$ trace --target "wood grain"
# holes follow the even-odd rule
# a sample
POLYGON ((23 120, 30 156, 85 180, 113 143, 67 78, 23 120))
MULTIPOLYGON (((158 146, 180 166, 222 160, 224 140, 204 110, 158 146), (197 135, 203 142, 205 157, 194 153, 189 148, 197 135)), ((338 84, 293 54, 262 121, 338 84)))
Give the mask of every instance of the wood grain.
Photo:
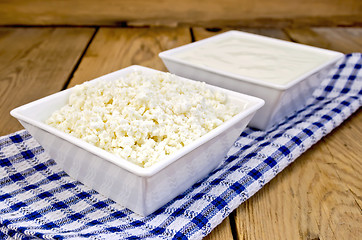
POLYGON ((118 29, 114 28, 101 28, 97 33, 92 43, 86 53, 82 61, 70 82, 69 87, 100 76, 120 69, 132 65, 140 65, 153 68, 158 70, 167 71, 162 61, 157 55, 162 51, 191 42, 191 36, 188 28, 122 28, 118 29))
POLYGON ((195 41, 197 41, 203 39, 228 31, 233 30, 237 30, 255 34, 271 37, 280 39, 285 40, 290 40, 290 39, 286 33, 281 29, 277 28, 222 28, 218 29, 218 28, 213 29, 209 29, 200 27, 195 27, 193 28, 192 28, 195 41))
POLYGON ((11 1, 0 1, 0 24, 5 25, 64 25, 111 26, 128 24, 129 26, 152 25, 170 25, 174 26, 182 24, 205 26, 275 26, 280 22, 285 25, 334 25, 346 25, 361 24, 362 4, 360 0, 331 0, 327 1, 321 0, 308 0, 302 2, 298 0, 261 0, 257 1, 239 0, 201 0, 197 1, 189 0, 180 1, 174 0, 163 1, 153 0, 141 0, 137 1, 123 0, 106 0, 102 1, 90 0, 57 1, 27 0, 13 0, 11 1))
MULTIPOLYGON (((362 219, 361 208, 362 193, 361 178, 362 174, 361 165, 362 148, 360 142, 362 135, 362 114, 360 110, 340 126, 301 156, 251 198, 234 211, 236 227, 237 239, 362 239, 362 228, 360 223, 362 219)), ((344 52, 361 52, 361 46, 360 29, 350 28, 341 28, 284 29, 284 33, 281 29, 245 29, 241 30, 286 40, 290 38, 297 42, 327 48, 344 52)), ((210 31, 200 28, 192 28, 196 41, 230 29, 223 29, 219 31, 210 31)), ((217 231, 227 231, 228 226, 220 227, 217 231)))
POLYGON ((233 238, 233 237, 230 225, 230 217, 227 217, 209 234, 203 239, 206 240, 232 240, 233 238))
POLYGON ((362 219, 360 202, 361 198, 361 162, 360 158, 362 151, 359 141, 361 137, 361 128, 362 113, 353 116, 319 143, 310 149, 284 170, 274 179, 251 198, 240 206, 236 212, 237 227, 240 239, 268 239, 271 235, 273 239, 359 239, 362 235, 362 228, 360 223, 362 219), (345 135, 350 135, 348 139, 340 139, 345 135), (345 154, 352 148, 353 154, 345 154), (350 186, 355 186, 352 193, 350 186), (353 169, 352 164, 357 164, 353 169))
POLYGON ((11 109, 61 90, 82 53, 93 33, 95 29, 83 28, 82 29, 70 28, 0 28, 0 112, 1 116, 0 131, 0 136, 22 129, 21 126, 15 118, 11 117, 9 113, 11 109))
POLYGON ((294 41, 318 47, 329 49, 346 53, 358 52, 362 52, 362 28, 326 28, 322 27, 318 28, 290 28, 284 29, 289 36, 294 41))
POLYGON ((329 164, 331 164, 335 167, 337 178, 344 182, 346 186, 346 188, 354 198, 358 206, 362 211, 362 162, 361 158, 362 154, 362 146, 360 141, 362 133, 362 112, 360 109, 354 116, 341 127, 334 130, 334 132, 327 138, 322 140, 325 152, 330 154, 332 157, 329 164))

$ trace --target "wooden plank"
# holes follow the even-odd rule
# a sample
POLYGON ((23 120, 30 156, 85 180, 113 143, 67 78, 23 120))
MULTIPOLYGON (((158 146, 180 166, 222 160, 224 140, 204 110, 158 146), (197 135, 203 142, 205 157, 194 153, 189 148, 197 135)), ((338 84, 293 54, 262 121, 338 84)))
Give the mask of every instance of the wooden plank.
POLYGON ((288 28, 285 30, 292 40, 298 42, 318 47, 329 49, 346 53, 358 52, 362 52, 362 28, 329 28, 322 27, 318 28, 288 28))
POLYGON ((361 129, 362 125, 362 111, 356 114, 340 128, 338 128, 326 138, 322 140, 317 150, 315 165, 325 173, 324 179, 328 179, 321 190, 317 188, 315 190, 319 195, 317 200, 321 199, 322 201, 314 203, 321 205, 321 211, 319 217, 322 223, 328 224, 328 227, 320 228, 321 236, 327 239, 329 235, 335 236, 335 239, 361 239, 362 235, 362 227, 361 223, 362 219, 361 205, 362 195, 362 158, 361 160, 362 152, 361 141, 362 133, 361 129), (334 183, 338 186, 334 188, 334 183))
MULTIPOLYGON (((360 239, 362 232, 360 224, 362 220, 361 209, 361 163, 362 149, 359 141, 362 137, 362 113, 358 112, 300 157, 268 184, 251 198, 240 206, 235 212, 236 231, 239 239, 360 239)), ((344 52, 360 51, 361 47, 359 43, 359 30, 345 28, 341 29, 327 28, 314 28, 312 29, 293 29, 293 33, 300 32, 298 39, 287 28, 286 35, 277 30, 241 29, 264 35, 285 39, 292 35, 294 41, 321 47, 327 47, 344 52)), ((206 31, 202 29, 194 28, 193 32, 196 40, 214 35, 215 32, 206 31)))
POLYGON ((332 165, 336 172, 336 177, 346 186, 346 190, 352 195, 358 206, 362 211, 362 162, 361 158, 362 154, 362 146, 360 140, 362 136, 362 111, 360 110, 348 121, 347 121, 344 127, 335 129, 333 133, 325 139, 322 139, 323 149, 325 154, 330 154, 332 157, 328 163, 332 165))
POLYGON ((197 41, 203 39, 228 31, 233 30, 237 30, 255 34, 271 37, 280 39, 285 40, 290 40, 290 39, 281 29, 277 28, 220 28, 222 29, 214 28, 210 28, 194 27, 193 30, 194 37, 195 41, 197 41))
POLYGON ((362 113, 360 109, 355 115, 346 125, 344 129, 340 128, 336 129, 334 134, 327 139, 322 141, 327 144, 326 151, 330 153, 333 156, 331 164, 335 164, 338 178, 343 178, 343 182, 346 184, 347 188, 353 196, 360 209, 362 209, 362 171, 361 173, 362 165, 362 159, 361 161, 362 151, 361 139, 362 131, 362 113), (341 139, 345 139, 342 142, 341 139))
POLYGON ((100 76, 120 69, 132 65, 140 65, 153 68, 158 70, 167 71, 162 61, 158 56, 159 52, 191 42, 190 32, 188 28, 107 28, 101 28, 96 35, 92 43, 86 53, 82 61, 70 82, 69 87, 100 76))
POLYGON ((80 29, 72 28, 0 28, 0 113, 1 117, 0 128, 0 136, 22 129, 22 127, 15 118, 11 117, 9 113, 11 109, 24 104, 61 90, 90 39, 95 29, 85 28, 80 29))
POLYGON ((229 240, 233 239, 232 230, 231 232, 230 223, 230 218, 228 217, 217 226, 214 230, 203 239, 206 240, 229 240))
POLYGON ((361 196, 361 161, 354 168, 350 165, 357 162, 362 153, 360 144, 357 140, 361 138, 361 131, 355 133, 361 127, 362 115, 360 112, 349 119, 338 128, 324 140, 320 142, 305 153, 250 199, 240 206, 236 212, 236 219, 240 239, 292 239, 359 239, 362 235, 362 228, 360 223, 362 219, 360 202, 361 196), (354 192, 348 187, 349 183, 357 185, 354 192), (350 135, 348 139, 341 140, 346 135, 350 135), (345 165, 348 161, 352 162, 345 165))
POLYGON ((330 24, 335 25, 346 25, 361 24, 362 4, 360 0, 332 0, 326 1, 322 0, 306 1, 302 3, 298 0, 261 0, 257 1, 239 0, 207 0, 195 1, 191 0, 177 1, 167 1, 149 0, 129 1, 105 0, 101 2, 94 0, 54 1, 28 0, 14 0, 10 1, 0 1, 0 25, 95 25, 108 26, 121 25, 126 22, 130 25, 172 25, 183 24, 203 26, 275 26, 279 24, 288 25, 313 25, 317 24, 322 25, 330 24))

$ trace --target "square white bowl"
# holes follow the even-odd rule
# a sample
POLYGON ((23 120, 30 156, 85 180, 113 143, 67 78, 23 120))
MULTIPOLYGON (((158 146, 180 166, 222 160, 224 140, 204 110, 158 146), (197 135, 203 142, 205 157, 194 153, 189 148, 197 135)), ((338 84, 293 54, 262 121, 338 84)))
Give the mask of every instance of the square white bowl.
MULTIPOLYGON (((301 108, 312 94, 315 88, 320 85, 321 81, 337 61, 341 59, 344 55, 341 53, 286 41, 238 31, 229 31, 221 34, 176 48, 162 52, 159 55, 170 72, 186 78, 202 81, 209 84, 254 96, 261 98, 265 100, 265 105, 256 114, 249 124, 249 126, 265 130, 276 124, 293 112, 301 108), (284 60, 290 58, 295 64, 301 59, 292 55, 294 51, 307 56, 306 60, 313 60, 314 57, 322 57, 326 59, 312 67, 303 71, 298 75, 293 77, 285 83, 277 83, 264 80, 257 76, 260 72, 271 68, 270 63, 274 68, 275 74, 280 74, 285 70, 285 64, 275 68, 278 58, 284 60), (240 72, 232 71, 229 65, 222 67, 222 63, 217 61, 221 60, 223 52, 217 52, 217 44, 230 39, 234 39, 234 41, 247 41, 254 46, 249 49, 238 49, 239 44, 233 49, 228 49, 228 64, 234 60, 248 55, 251 58, 242 62, 238 67, 241 68, 245 65, 255 64, 253 67, 259 71, 253 74, 240 74, 240 72), (198 51, 203 48, 203 52, 198 52, 196 58, 200 58, 200 53, 206 55, 209 59, 205 58, 202 63, 200 59, 196 62, 190 58, 180 56, 183 54, 191 54, 198 51), (260 51, 266 46, 272 46, 267 54, 260 51), (283 52, 284 56, 280 56, 279 52, 283 52), (212 65, 208 60, 214 61, 212 65), (219 67, 216 63, 220 63, 219 67)), ((300 70, 294 65, 295 71, 300 70)), ((288 60, 284 62, 294 63, 288 60)))
MULTIPOLYGON (((216 87, 209 86, 225 93, 230 101, 237 103, 247 103, 244 110, 218 127, 161 161, 149 167, 145 168, 139 166, 50 126, 44 123, 52 113, 66 104, 72 89, 65 90, 27 104, 19 107, 11 111, 11 115, 17 118, 20 122, 43 147, 62 169, 72 177, 118 203, 141 215, 145 216, 155 211, 211 172, 224 158, 229 149, 258 109, 262 107, 265 102, 261 99, 216 87)), ((95 82, 103 79, 111 81, 135 71, 140 71, 145 74, 158 72, 159 71, 139 66, 132 66, 103 76, 91 81, 95 82)), ((179 81, 193 81, 181 77, 179 81)))

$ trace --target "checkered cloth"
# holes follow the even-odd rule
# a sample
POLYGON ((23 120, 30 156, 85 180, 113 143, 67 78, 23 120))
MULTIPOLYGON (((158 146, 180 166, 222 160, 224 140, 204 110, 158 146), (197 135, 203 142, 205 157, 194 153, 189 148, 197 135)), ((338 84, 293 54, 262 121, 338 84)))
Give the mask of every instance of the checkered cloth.
POLYGON ((0 239, 83 239, 200 239, 205 236, 236 208, 260 189, 300 155, 341 123, 361 106, 362 100, 362 54, 355 53, 348 55, 334 68, 309 100, 306 107, 296 112, 277 126, 267 131, 260 131, 248 128, 244 131, 229 152, 223 163, 206 178, 199 182, 154 213, 146 217, 142 217, 119 205, 73 179, 60 169, 28 132, 24 130, 0 138, 0 239))

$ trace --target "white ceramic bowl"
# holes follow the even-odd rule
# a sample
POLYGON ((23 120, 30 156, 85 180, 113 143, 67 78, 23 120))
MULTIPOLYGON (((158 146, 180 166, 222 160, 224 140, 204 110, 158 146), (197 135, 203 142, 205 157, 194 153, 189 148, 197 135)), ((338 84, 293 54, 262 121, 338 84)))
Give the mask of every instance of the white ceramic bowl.
POLYGON ((334 64, 343 57, 342 53, 271 38, 238 31, 230 31, 218 35, 163 52, 159 54, 169 71, 180 76, 201 81, 217 86, 265 99, 265 104, 251 121, 250 126, 264 130, 279 122, 284 118, 304 105, 306 100, 320 83, 323 78, 334 64), (312 64, 313 60, 317 62, 312 64))
MULTIPOLYGON (((230 101, 237 103, 246 103, 246 109, 229 120, 192 143, 186 146, 167 158, 147 168, 143 168, 108 152, 58 130, 44 123, 53 112, 66 104, 72 89, 65 90, 17 108, 11 111, 11 115, 17 118, 20 122, 43 147, 64 171, 74 178, 135 212, 145 216, 153 212, 185 190, 212 171, 223 159, 229 149, 258 109, 262 107, 264 101, 260 99, 212 86, 227 94, 230 101)), ((91 81, 97 81, 104 79, 111 81, 134 71, 141 71, 145 73, 158 72, 155 70, 139 66, 132 66, 95 79, 91 81)), ((183 81, 192 81, 187 79, 179 78, 183 81)))

